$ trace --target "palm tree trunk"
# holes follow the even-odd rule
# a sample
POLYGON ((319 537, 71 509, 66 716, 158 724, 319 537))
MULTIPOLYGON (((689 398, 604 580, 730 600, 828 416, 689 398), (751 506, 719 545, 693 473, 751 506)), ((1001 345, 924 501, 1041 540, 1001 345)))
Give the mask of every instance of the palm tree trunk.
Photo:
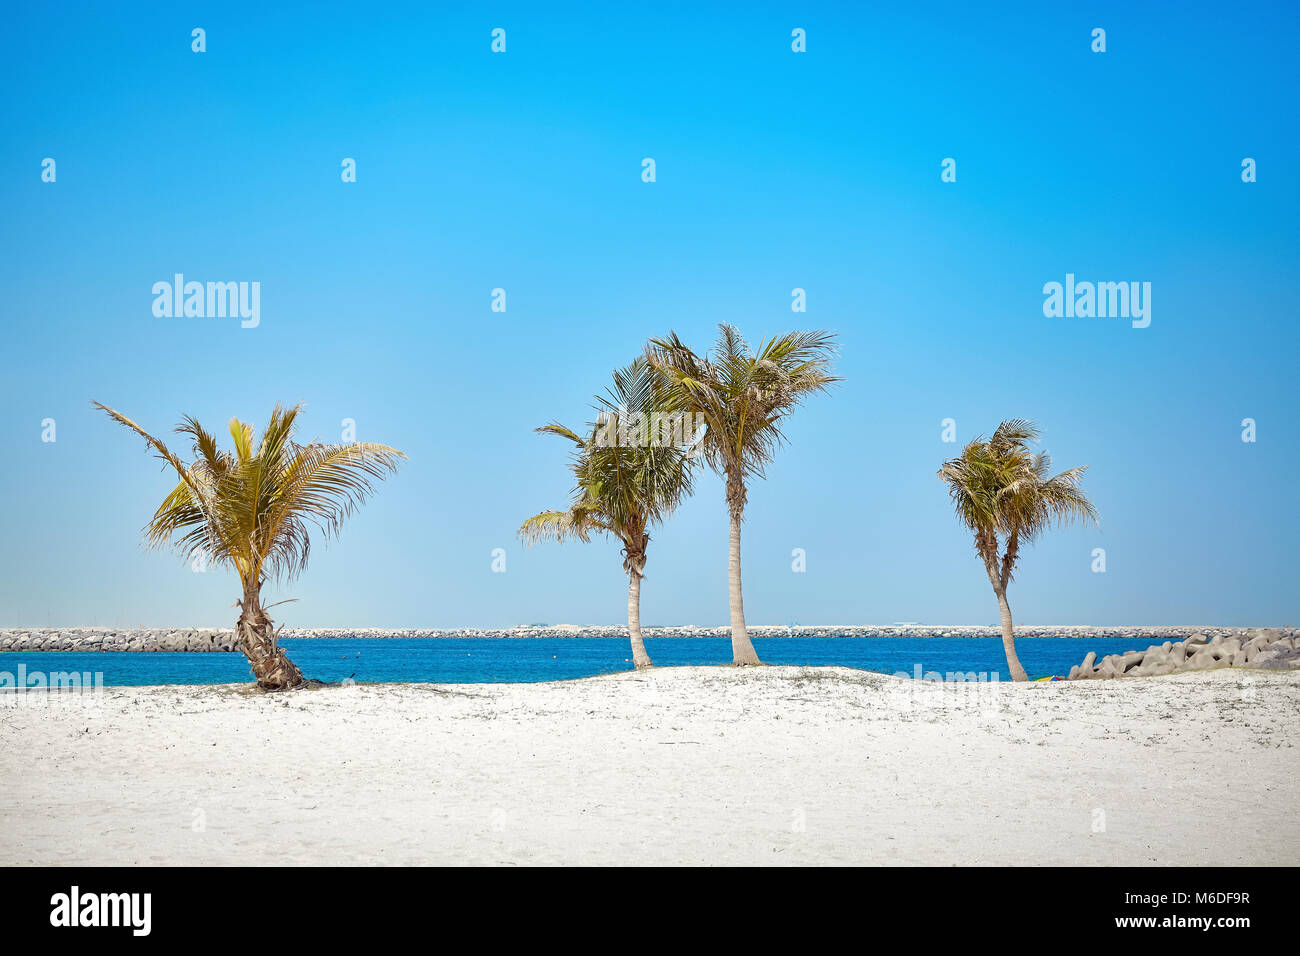
POLYGON ((628 612, 628 627, 633 655, 634 666, 638 669, 652 667, 652 662, 644 647, 642 636, 639 611, 640 599, 641 575, 634 570, 629 573, 628 612))
POLYGON ((761 664, 748 634, 744 614, 741 575, 741 512, 733 506, 730 518, 729 567, 729 602, 733 664, 741 666, 761 664))
POLYGON ((276 641, 273 623, 260 603, 260 587, 246 587, 236 631, 237 644, 248 660, 259 687, 269 690, 293 689, 306 683, 298 667, 291 662, 276 641))
POLYGON ((1012 617, 1004 588, 995 588, 1000 610, 1002 639, 1009 670, 1013 681, 1027 681, 1028 677, 1018 658, 1015 647, 1012 617))

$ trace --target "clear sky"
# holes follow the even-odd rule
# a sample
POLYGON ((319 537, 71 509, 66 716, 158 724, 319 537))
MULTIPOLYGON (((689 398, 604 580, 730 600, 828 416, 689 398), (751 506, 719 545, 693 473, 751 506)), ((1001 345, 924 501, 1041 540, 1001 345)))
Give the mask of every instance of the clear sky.
MULTIPOLYGON (((173 553, 143 550, 139 531, 173 483, 139 441, 89 406, 95 398, 164 433, 186 412, 221 432, 231 415, 263 423, 276 401, 307 403, 305 438, 339 441, 342 420, 411 456, 296 583, 267 593, 288 626, 465 626, 624 622, 626 590, 616 543, 520 546, 514 530, 533 511, 565 505, 571 484, 563 442, 530 431, 551 418, 579 425, 612 370, 669 328, 703 348, 723 320, 755 339, 797 326, 837 330, 843 385, 798 412, 770 476, 750 489, 744 545, 746 612, 751 623, 994 623, 997 604, 934 471, 960 447, 941 441, 942 420, 953 418, 960 443, 1012 416, 1038 420, 1059 467, 1083 464, 1102 527, 1055 532, 1025 554, 1010 599, 1019 623, 1296 624, 1298 216, 1295 4, 1012 4, 997 13, 924 5, 739 4, 710 13, 693 4, 608 5, 228 4, 30 4, 10 9, 0 43, 6 118, 0 126, 0 275, 6 303, 0 436, 11 455, 0 475, 0 625, 230 625, 238 589, 230 571, 195 573, 173 553), (245 330, 235 318, 156 318, 151 287, 179 272, 194 280, 261 282, 260 325, 245 330), (1044 317, 1044 283, 1082 280, 1151 282, 1151 320, 1044 317), (793 288, 806 289, 807 313, 791 312, 793 288), (341 182, 342 159, 356 159, 357 182, 341 182), (507 312, 491 312, 492 289, 506 289, 507 312), (806 573, 791 571, 792 548, 806 550, 806 573), (1257 160, 1257 183, 1241 181, 1245 157, 1257 160), (941 182, 943 159, 956 159, 957 182, 941 182), (807 53, 792 52, 792 29, 806 30, 807 53), (1091 52, 1093 28, 1106 29, 1106 52, 1091 52), (506 573, 492 572, 492 549, 506 549, 506 573), (206 53, 191 51, 194 27, 206 29, 206 53), (489 49, 496 27, 506 29, 506 53, 489 49), (641 181, 644 157, 656 160, 656 182, 641 181), (1256 442, 1242 442, 1243 418, 1256 420, 1256 442), (1093 572, 1093 548, 1105 548, 1106 573, 1093 572)), ((641 617, 646 624, 725 624, 727 527, 721 485, 712 476, 651 542, 641 617)))

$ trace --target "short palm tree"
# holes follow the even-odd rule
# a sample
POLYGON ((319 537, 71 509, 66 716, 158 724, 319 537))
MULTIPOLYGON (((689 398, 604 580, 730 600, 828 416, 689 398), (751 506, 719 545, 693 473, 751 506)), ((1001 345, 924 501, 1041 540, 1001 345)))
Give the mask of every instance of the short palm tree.
POLYGON ((823 331, 790 332, 762 343, 753 351, 733 326, 723 324, 711 353, 699 357, 671 331, 667 337, 649 341, 646 358, 662 378, 666 407, 675 412, 694 414, 708 427, 700 446, 705 461, 725 479, 725 494, 730 518, 729 599, 733 662, 738 665, 761 664, 750 640, 745 623, 741 582, 741 525, 747 498, 747 480, 762 476, 776 449, 784 443, 782 420, 809 395, 825 391, 837 378, 830 373, 835 352, 834 334, 823 331))
POLYGON ((185 555, 232 566, 240 578, 243 595, 235 631, 238 645, 249 661, 258 685, 266 689, 286 689, 305 684, 302 674, 279 646, 273 623, 260 599, 261 586, 270 576, 288 580, 305 569, 309 554, 309 522, 326 536, 338 533, 342 523, 373 490, 372 482, 393 473, 404 454, 390 447, 372 443, 298 445, 292 438, 301 406, 287 409, 277 406, 260 438, 255 440, 252 426, 232 418, 229 425, 235 452, 220 450, 215 439, 194 418, 186 416, 175 430, 193 441, 194 460, 188 464, 123 414, 96 402, 111 418, 139 434, 180 478, 144 530, 147 543, 159 547, 171 543, 185 555))
MULTIPOLYGON (((519 529, 519 537, 530 545, 542 540, 577 539, 586 543, 594 532, 611 535, 622 543, 623 566, 628 576, 628 628, 635 667, 644 669, 652 663, 644 647, 640 623, 640 595, 650 537, 647 529, 662 522, 691 493, 694 462, 689 442, 674 442, 672 432, 650 427, 655 415, 661 415, 656 377, 646 361, 640 357, 629 366, 616 371, 608 398, 597 396, 598 419, 583 436, 555 422, 536 429, 539 433, 554 434, 570 440, 575 445, 571 466, 576 479, 573 501, 566 511, 548 510, 528 518, 519 529)), ((677 436, 689 435, 688 430, 678 427, 677 436)))
POLYGON ((1097 520, 1096 510, 1080 487, 1085 465, 1050 476, 1051 460, 1046 452, 1032 453, 1027 445, 1040 437, 1039 428, 1027 420, 1004 420, 986 442, 980 435, 966 445, 960 456, 944 463, 937 475, 946 483, 959 520, 973 533, 976 552, 982 560, 1000 607, 1003 645, 1012 679, 1020 682, 1028 679, 1015 650, 1012 618, 1006 594, 1022 545, 1027 544, 1054 523, 1067 525, 1075 521, 1097 520))

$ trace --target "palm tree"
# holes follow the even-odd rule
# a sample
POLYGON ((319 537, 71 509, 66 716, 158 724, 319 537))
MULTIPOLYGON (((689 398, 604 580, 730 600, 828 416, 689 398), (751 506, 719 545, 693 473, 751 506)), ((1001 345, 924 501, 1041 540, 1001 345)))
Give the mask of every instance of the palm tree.
POLYGON ((146 543, 157 548, 171 543, 183 554, 234 567, 243 588, 236 637, 258 683, 263 689, 287 689, 305 684, 304 677, 279 646, 273 623, 260 599, 261 586, 270 577, 289 580, 305 569, 309 555, 309 521, 324 535, 337 534, 343 522, 373 489, 371 482, 393 473, 404 454, 388 446, 372 443, 298 445, 292 438, 301 405, 287 409, 277 406, 259 440, 255 440, 252 426, 233 418, 228 422, 235 452, 220 450, 214 438, 194 418, 186 416, 174 431, 193 440, 194 461, 185 462, 129 418, 103 404, 93 402, 114 420, 136 432, 179 475, 179 483, 167 496, 145 528, 146 543))
POLYGON ((946 483, 958 517, 974 535, 975 548, 983 563, 999 604, 1004 649, 1013 681, 1029 679, 1016 654, 1011 613, 1006 594, 1021 548, 1054 523, 1067 525, 1075 521, 1097 520, 1096 510, 1080 486, 1086 465, 1049 477, 1052 462, 1047 452, 1031 453, 1027 443, 1038 439, 1040 431, 1034 423, 1024 420, 1003 420, 987 442, 980 435, 965 446, 960 457, 945 462, 937 474, 946 483), (999 534, 1005 544, 1000 552, 999 534))
POLYGON ((518 531, 521 540, 530 545, 544 539, 562 541, 573 537, 586 543, 594 532, 610 534, 622 543, 623 566, 629 579, 627 611, 634 666, 644 669, 653 663, 645 651, 640 625, 640 592, 650 538, 647 529, 662 522, 691 493, 694 462, 689 444, 690 435, 677 418, 676 436, 658 427, 663 421, 655 375, 643 357, 616 372, 608 398, 597 396, 598 417, 585 438, 555 421, 535 430, 541 433, 559 435, 575 445, 571 466, 576 479, 573 501, 566 511, 547 510, 527 519, 518 531))
POLYGON ((834 334, 823 331, 790 332, 762 343, 753 351, 732 325, 722 324, 712 352, 700 358, 671 331, 666 338, 650 340, 646 357, 662 378, 668 409, 697 416, 708 427, 701 442, 702 456, 725 480, 725 492, 730 521, 729 572, 729 600, 733 661, 737 665, 761 664, 748 635, 744 615, 741 582, 741 525, 747 498, 747 479, 764 476, 765 467, 785 440, 781 428, 783 419, 810 394, 823 392, 838 379, 830 374, 835 350, 834 334))

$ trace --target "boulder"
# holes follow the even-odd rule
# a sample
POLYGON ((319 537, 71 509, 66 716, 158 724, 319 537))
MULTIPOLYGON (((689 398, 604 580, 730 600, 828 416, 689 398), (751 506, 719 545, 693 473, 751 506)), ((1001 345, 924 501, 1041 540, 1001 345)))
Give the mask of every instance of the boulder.
POLYGON ((1223 640, 1218 646, 1218 650, 1220 659, 1231 659, 1241 648, 1242 643, 1239 637, 1231 637, 1223 640))
POLYGON ((1117 662, 1117 670, 1122 674, 1138 667, 1143 663, 1146 651, 1138 650, 1126 652, 1120 656, 1117 662))
POLYGON ((1089 652, 1082 663, 1078 665, 1074 679, 1090 679, 1095 677, 1095 664, 1096 656, 1095 652, 1089 652))
POLYGON ((1170 661, 1173 655, 1172 644, 1168 640, 1161 645, 1148 648, 1144 655, 1143 660, 1144 665, 1153 665, 1162 664, 1170 661))

